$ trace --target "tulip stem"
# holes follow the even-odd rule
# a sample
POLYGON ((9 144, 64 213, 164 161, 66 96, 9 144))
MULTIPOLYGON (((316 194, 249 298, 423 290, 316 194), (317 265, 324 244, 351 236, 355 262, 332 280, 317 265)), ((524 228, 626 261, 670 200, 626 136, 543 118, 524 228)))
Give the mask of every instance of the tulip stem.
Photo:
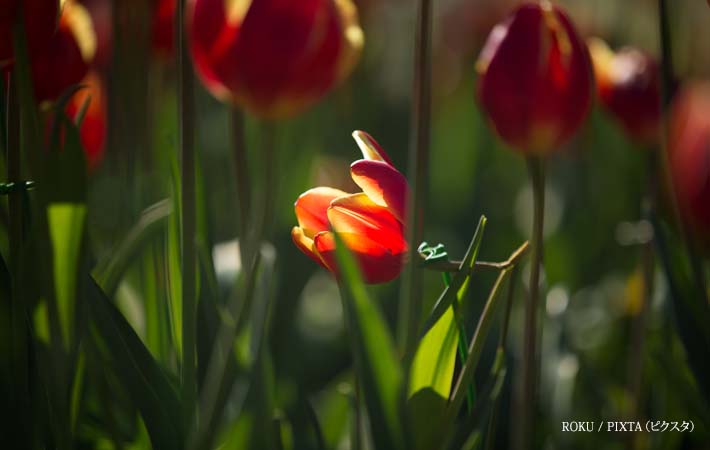
MULTIPOLYGON (((232 140, 237 188, 237 195, 239 216, 238 231, 240 239, 245 239, 247 234, 251 199, 251 194, 245 134, 244 114, 237 106, 233 106, 230 112, 230 127, 232 136, 232 140)), ((242 264, 246 263, 242 258, 242 264)))
POLYGON ((195 247, 196 237, 196 213, 194 131, 195 127, 194 114, 193 73, 188 51, 184 27, 185 0, 179 0, 176 14, 176 28, 178 47, 178 117, 179 143, 181 158, 181 247, 182 251, 181 260, 183 290, 182 307, 182 341, 183 347, 182 374, 182 397, 185 429, 188 433, 196 422, 195 409, 197 392, 196 375, 196 255, 195 247))
POLYGON ((537 321, 539 306, 539 288, 540 273, 543 257, 543 236, 545 173, 544 161, 541 157, 530 156, 527 161, 533 192, 533 224, 531 242, 531 256, 529 286, 529 298, 525 311, 522 376, 523 380, 522 417, 522 442, 524 447, 535 448, 534 431, 534 416, 536 408, 537 362, 538 358, 537 351, 538 328, 537 321))
MULTIPOLYGON (((417 0, 417 24, 415 42, 415 59, 408 169, 408 175, 412 188, 407 204, 406 238, 409 250, 414 249, 421 240, 423 231, 423 214, 427 192, 427 185, 430 143, 431 87, 431 32, 432 0, 417 0)), ((399 310, 398 334, 400 349, 403 353, 406 367, 411 362, 416 348, 422 305, 421 277, 416 273, 417 267, 411 257, 405 265, 403 273, 399 310)))

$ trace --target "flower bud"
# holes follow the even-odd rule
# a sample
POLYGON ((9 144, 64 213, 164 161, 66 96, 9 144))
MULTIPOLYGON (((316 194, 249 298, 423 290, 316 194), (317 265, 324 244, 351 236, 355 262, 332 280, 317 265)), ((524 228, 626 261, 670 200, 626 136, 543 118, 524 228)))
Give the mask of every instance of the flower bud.
POLYGON ((565 12, 546 1, 538 3, 527 3, 517 8, 509 18, 493 28, 476 64, 479 75, 478 96, 482 106, 499 135, 517 150, 526 153, 543 155, 551 152, 569 139, 582 123, 589 109, 592 89, 591 65, 587 49, 565 12))
POLYGON ((593 62, 598 96, 604 106, 620 123, 631 138, 643 143, 653 143, 658 141, 660 114, 660 85, 658 64, 650 55, 638 49, 626 47, 615 53, 601 39, 593 39, 588 42, 593 62))
POLYGON ((208 90, 219 99, 235 103, 264 118, 277 118, 294 115, 315 102, 350 73, 362 47, 363 37, 357 21, 356 9, 350 0, 191 0, 188 15, 190 45, 197 72, 208 90))

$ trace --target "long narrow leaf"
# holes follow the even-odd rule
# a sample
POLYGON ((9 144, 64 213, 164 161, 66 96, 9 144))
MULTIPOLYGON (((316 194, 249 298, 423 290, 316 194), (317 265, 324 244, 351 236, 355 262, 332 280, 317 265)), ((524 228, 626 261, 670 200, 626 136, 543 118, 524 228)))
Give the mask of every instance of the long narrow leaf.
POLYGON ((402 423, 403 376, 401 367, 396 355, 394 343, 381 314, 367 293, 355 261, 340 238, 336 235, 336 254, 340 273, 341 299, 343 303, 351 348, 355 363, 356 374, 360 382, 370 419, 373 440, 378 450, 395 450, 404 448, 404 437, 402 423))
POLYGON ((90 322, 92 334, 103 365, 114 372, 138 407, 150 437, 154 450, 170 450, 182 448, 183 436, 181 425, 181 411, 179 399, 168 379, 130 325, 92 278, 88 280, 90 322))

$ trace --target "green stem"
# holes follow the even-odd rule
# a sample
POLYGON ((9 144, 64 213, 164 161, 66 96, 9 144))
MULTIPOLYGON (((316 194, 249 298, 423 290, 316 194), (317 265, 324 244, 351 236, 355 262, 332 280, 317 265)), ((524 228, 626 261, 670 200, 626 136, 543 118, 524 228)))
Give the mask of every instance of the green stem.
POLYGON ((544 171, 544 160, 537 157, 528 157, 528 166, 533 192, 533 225, 531 243, 531 254, 529 288, 529 300, 526 305, 525 314, 523 352, 523 363, 522 376, 523 380, 522 417, 522 442, 524 447, 534 448, 534 417, 536 408, 537 364, 537 346, 538 332, 537 319, 539 307, 540 273, 543 256, 543 231, 545 176, 544 171))
MULTIPOLYGON (((417 0, 417 25, 415 41, 415 59, 408 171, 408 176, 412 187, 407 204, 407 221, 406 235, 409 250, 414 249, 422 239, 423 219, 427 189, 430 143, 431 85, 431 40, 432 0, 417 0)), ((404 268, 399 308, 398 333, 400 348, 404 355, 405 366, 409 364, 414 355, 416 348, 422 305, 421 277, 417 273, 417 268, 413 258, 409 259, 404 268)))
POLYGON ((230 113, 232 144, 235 168, 235 175, 237 187, 237 194, 239 217, 238 232, 240 238, 246 238, 247 232, 251 199, 251 194, 245 134, 245 121, 243 111, 236 106, 233 106, 230 113))
POLYGON ((195 170, 194 133, 195 126, 194 113, 194 81, 192 68, 189 56, 184 27, 185 0, 180 0, 177 5, 176 26, 178 41, 178 89, 179 141, 181 157, 182 198, 181 213, 181 235, 183 292, 182 305, 182 328, 183 350, 182 373, 182 395, 185 429, 190 430, 195 420, 194 414, 197 393, 196 376, 196 253, 195 245, 196 241, 195 170))

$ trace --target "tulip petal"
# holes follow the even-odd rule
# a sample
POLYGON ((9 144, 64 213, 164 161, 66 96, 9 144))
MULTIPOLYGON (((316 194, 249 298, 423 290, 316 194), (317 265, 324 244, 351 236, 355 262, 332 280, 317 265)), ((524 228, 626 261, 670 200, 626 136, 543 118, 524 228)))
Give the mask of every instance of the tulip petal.
POLYGON ((334 231, 341 233, 350 233, 357 236, 363 242, 370 241, 377 244, 387 251, 393 254, 398 254, 406 251, 406 242, 403 235, 403 225, 392 213, 388 208, 377 204, 364 193, 359 193, 337 198, 333 201, 327 213, 330 224, 334 231))
POLYGON ((359 130, 355 130, 352 135, 366 160, 383 161, 392 166, 394 166, 390 158, 373 137, 366 132, 359 130))
POLYGON ((303 229, 304 234, 312 239, 316 234, 322 231, 326 231, 330 229, 328 222, 327 210, 333 200, 339 197, 350 195, 338 189, 327 187, 316 187, 301 194, 295 203, 295 211, 299 226, 303 229))
POLYGON ((330 270, 323 261, 315 249, 314 240, 306 235, 301 227, 292 227, 291 236, 294 243, 303 253, 321 266, 327 270, 330 270))
POLYGON ((400 222, 404 223, 408 188, 406 178, 392 166, 383 161, 363 160, 358 160, 351 165, 351 176, 354 181, 373 202, 381 206, 389 208, 391 211, 400 222))
MULTIPOLYGON (((367 237, 358 234, 345 232, 339 234, 356 259, 361 270, 365 282, 369 284, 385 283, 396 278, 402 270, 404 254, 400 253, 393 254, 388 249, 367 237)), ((314 241, 315 247, 326 265, 332 268, 331 271, 338 277, 335 250, 335 238, 332 232, 318 233, 314 241)))

